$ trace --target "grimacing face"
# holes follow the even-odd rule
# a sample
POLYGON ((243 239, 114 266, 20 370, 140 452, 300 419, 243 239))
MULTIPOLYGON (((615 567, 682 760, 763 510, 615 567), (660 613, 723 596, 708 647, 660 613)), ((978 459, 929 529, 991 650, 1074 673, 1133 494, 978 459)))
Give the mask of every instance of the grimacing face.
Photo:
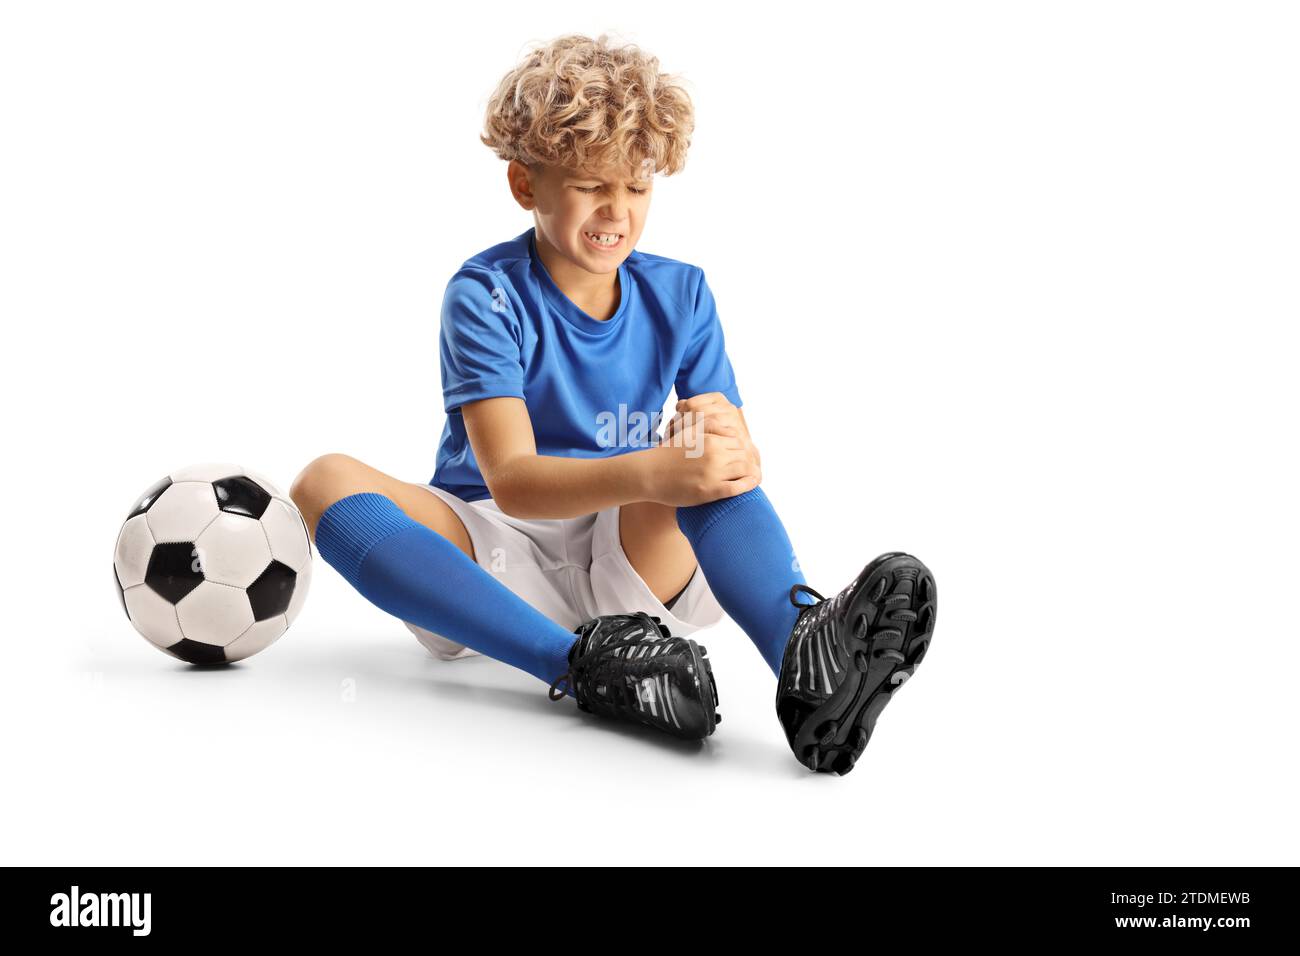
POLYGON ((527 167, 515 160, 510 164, 509 177, 513 194, 522 207, 534 212, 537 232, 567 261, 592 274, 605 275, 615 272, 638 242, 647 216, 653 185, 653 173, 647 162, 639 169, 584 171, 551 166, 527 167))

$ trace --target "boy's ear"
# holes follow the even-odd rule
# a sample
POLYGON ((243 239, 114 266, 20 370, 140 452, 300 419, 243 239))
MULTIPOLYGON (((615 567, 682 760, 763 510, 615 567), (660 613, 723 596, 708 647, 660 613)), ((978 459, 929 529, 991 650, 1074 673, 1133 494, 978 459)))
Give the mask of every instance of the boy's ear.
POLYGON ((512 195, 523 209, 531 211, 537 205, 534 190, 534 173, 524 164, 517 160, 511 160, 507 168, 507 176, 512 195))

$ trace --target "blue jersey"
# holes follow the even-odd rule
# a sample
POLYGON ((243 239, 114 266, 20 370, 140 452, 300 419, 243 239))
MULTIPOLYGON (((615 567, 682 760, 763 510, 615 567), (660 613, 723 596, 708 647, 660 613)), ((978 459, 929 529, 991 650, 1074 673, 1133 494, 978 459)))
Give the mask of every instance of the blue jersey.
POLYGON ((671 389, 680 399, 707 392, 720 392, 738 407, 742 404, 711 292, 699 267, 633 250, 618 269, 619 306, 613 316, 601 322, 582 311, 558 288, 538 256, 533 228, 512 240, 492 247, 467 260, 448 283, 441 312, 440 355, 444 408, 447 414, 432 484, 469 502, 490 497, 466 434, 460 406, 482 399, 507 396, 523 399, 531 417, 538 455, 584 458, 608 457, 652 445, 671 389))

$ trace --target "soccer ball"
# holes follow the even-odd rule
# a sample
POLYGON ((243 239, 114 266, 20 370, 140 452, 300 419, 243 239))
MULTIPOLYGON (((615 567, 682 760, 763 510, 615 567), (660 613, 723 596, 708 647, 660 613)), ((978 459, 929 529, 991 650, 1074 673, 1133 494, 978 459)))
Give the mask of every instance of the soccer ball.
POLYGON ((176 471, 147 489, 128 514, 117 539, 114 561, 115 582, 127 617, 138 632, 157 648, 193 665, 237 661, 263 650, 283 634, 305 603, 311 575, 312 546, 300 511, 265 478, 236 465, 204 464, 176 471))

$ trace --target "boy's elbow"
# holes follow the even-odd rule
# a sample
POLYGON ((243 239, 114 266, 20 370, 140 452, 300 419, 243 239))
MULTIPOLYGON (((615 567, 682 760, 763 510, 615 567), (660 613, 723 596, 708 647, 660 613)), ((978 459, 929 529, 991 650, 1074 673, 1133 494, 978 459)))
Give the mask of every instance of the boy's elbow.
POLYGON ((483 480, 493 501, 502 512, 512 517, 527 519, 547 517, 537 512, 538 497, 536 493, 537 479, 529 467, 533 455, 519 455, 507 460, 495 462, 493 467, 484 470, 480 464, 483 480))
POLYGON ((519 482, 503 476, 495 476, 491 478, 485 476, 484 480, 493 501, 501 512, 512 517, 521 518, 533 517, 526 513, 527 509, 523 502, 526 496, 520 494, 519 482))

